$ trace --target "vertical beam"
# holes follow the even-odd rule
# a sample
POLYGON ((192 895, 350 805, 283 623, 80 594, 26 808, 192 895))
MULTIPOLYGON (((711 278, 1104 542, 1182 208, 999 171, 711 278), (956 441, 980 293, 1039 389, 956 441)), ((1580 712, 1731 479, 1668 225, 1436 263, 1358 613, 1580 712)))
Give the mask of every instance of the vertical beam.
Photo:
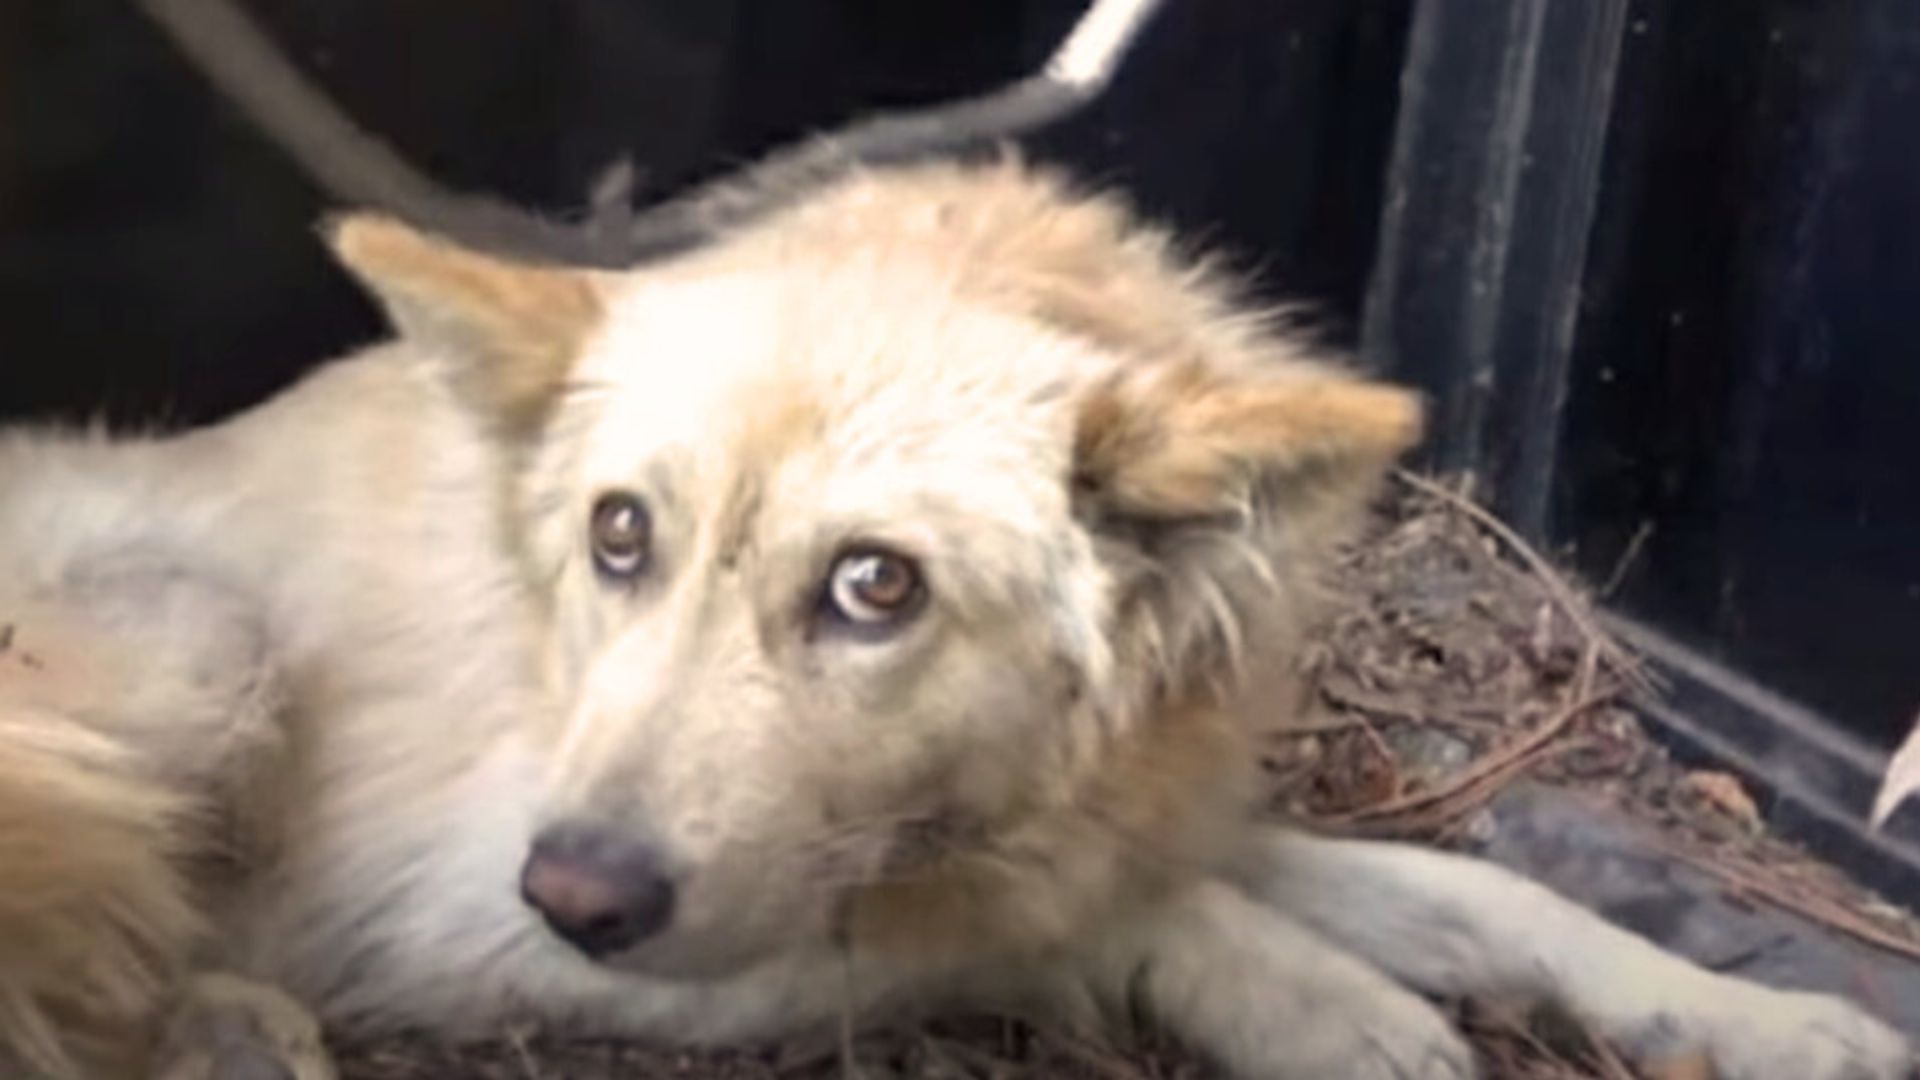
POLYGON ((1545 533, 1571 353, 1628 0, 1418 0, 1410 33, 1376 255, 1362 318, 1362 353, 1372 367, 1426 389, 1435 408, 1429 465, 1473 474, 1480 490, 1521 532, 1538 539, 1545 533))

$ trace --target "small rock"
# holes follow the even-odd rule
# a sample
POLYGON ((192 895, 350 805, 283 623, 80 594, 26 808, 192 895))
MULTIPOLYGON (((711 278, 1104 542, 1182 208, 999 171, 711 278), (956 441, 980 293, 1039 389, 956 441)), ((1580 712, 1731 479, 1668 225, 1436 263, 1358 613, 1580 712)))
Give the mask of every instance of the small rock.
POLYGON ((1688 773, 1683 781, 1683 787, 1722 813, 1732 818, 1748 829, 1757 831, 1761 825, 1761 816, 1757 805, 1736 776, 1723 772, 1701 770, 1688 773))
POLYGON ((1436 725, 1393 725, 1382 733, 1392 749, 1403 772, 1410 779, 1430 781, 1455 773, 1469 764, 1473 756, 1473 748, 1468 741, 1436 725))
POLYGON ((1499 830, 1499 822, 1497 816, 1488 808, 1483 806, 1472 813, 1466 820, 1461 829, 1460 835, 1465 844, 1472 850, 1482 850, 1497 838, 1499 830))

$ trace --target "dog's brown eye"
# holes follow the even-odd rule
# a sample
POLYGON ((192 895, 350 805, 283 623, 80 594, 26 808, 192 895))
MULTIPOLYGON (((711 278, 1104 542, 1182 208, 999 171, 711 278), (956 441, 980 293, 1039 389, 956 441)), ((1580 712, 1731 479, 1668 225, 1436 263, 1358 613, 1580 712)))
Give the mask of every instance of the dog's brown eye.
POLYGON ((633 578, 646 569, 651 553, 651 520, 645 504, 638 496, 627 492, 613 492, 601 496, 594 504, 590 519, 590 539, 596 569, 605 577, 623 580, 633 578))
POLYGON ((860 549, 841 556, 831 569, 826 596, 827 604, 834 615, 854 626, 878 628, 897 623, 917 612, 926 592, 917 564, 903 556, 879 549, 860 549))

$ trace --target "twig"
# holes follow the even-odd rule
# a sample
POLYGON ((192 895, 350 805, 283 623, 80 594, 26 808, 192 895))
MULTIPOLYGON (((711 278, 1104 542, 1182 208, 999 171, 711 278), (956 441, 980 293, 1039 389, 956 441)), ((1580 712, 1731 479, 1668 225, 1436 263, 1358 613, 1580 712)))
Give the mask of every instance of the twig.
POLYGON ((1600 668, 1601 644, 1598 639, 1588 638, 1584 645, 1578 666, 1575 687, 1576 698, 1584 698, 1593 694, 1600 668))
POLYGON ((1443 786, 1412 793, 1337 815, 1321 819, 1329 823, 1360 822, 1411 814, 1473 794, 1485 787, 1504 778, 1523 766, 1560 734, 1582 713, 1612 696, 1611 692, 1597 692, 1578 698, 1559 710, 1522 737, 1488 754, 1443 786))
POLYGON ((1373 723, 1363 717, 1359 727, 1364 740, 1387 771, 1388 777, 1387 789, 1391 798, 1400 798, 1405 791, 1406 781, 1399 767, 1397 756, 1373 723))
POLYGON ((1294 738, 1347 732, 1367 725, 1366 718, 1357 715, 1350 715, 1331 719, 1291 722, 1281 727, 1274 728, 1270 734, 1284 738, 1294 738))
POLYGON ((1371 714, 1376 714, 1416 724, 1424 724, 1436 718, 1418 703, 1396 700, 1387 694, 1371 692, 1363 688, 1359 680, 1346 672, 1329 672, 1320 679, 1320 693, 1341 705, 1371 714))
POLYGON ((1629 539, 1613 568, 1597 592, 1601 598, 1611 597, 1622 584, 1647 543, 1655 532, 1655 523, 1650 519, 1642 522, 1629 539))
POLYGON ((1606 659, 1634 689, 1645 692, 1655 689, 1654 682, 1638 659, 1615 641, 1590 615, 1586 604, 1560 573, 1523 538, 1510 527, 1472 500, 1432 480, 1400 468, 1393 473, 1401 483, 1462 513, 1509 549, 1536 576, 1560 609, 1588 641, 1596 643, 1606 659))
POLYGON ((1636 1080, 1635 1074, 1611 1044, 1587 1023, 1582 1020, 1576 1024, 1585 1041, 1601 1076, 1606 1080, 1636 1080))
POLYGON ((1716 877, 1746 894, 1855 938, 1865 943, 1914 960, 1920 960, 1920 943, 1881 928, 1832 901, 1800 895, 1752 871, 1712 858, 1687 845, 1659 836, 1655 841, 1672 855, 1716 877))

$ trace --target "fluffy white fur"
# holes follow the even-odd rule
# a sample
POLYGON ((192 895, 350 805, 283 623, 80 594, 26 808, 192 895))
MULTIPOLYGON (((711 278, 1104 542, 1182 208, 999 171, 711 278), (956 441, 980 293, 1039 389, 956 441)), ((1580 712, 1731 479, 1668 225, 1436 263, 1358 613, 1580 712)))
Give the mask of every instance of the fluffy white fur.
POLYGON ((339 223, 334 246, 391 310, 400 339, 337 362, 240 419, 173 438, 119 440, 37 431, 0 436, 0 727, 0 852, 60 829, 67 846, 0 862, 0 1055, 46 1072, 115 1075, 142 1052, 169 1077, 216 1076, 264 1053, 320 1077, 325 1059, 276 986, 337 1027, 480 1033, 522 1014, 583 1031, 709 1042, 769 1036, 835 1020, 961 1003, 1043 1011, 1097 1027, 1141 994, 1156 1018, 1243 1077, 1471 1076, 1472 1056, 1420 991, 1557 999, 1644 1060, 1704 1050, 1726 1080, 1905 1076, 1903 1040, 1853 1005, 1734 981, 1699 970, 1502 871, 1436 852, 1299 837, 1247 816, 1250 721, 1284 706, 1316 565, 1419 424, 1413 400, 1304 355, 1158 232, 1018 165, 924 167, 852 177, 705 251, 624 274, 511 266, 370 218, 339 223), (517 896, 516 879, 536 829, 580 817, 646 833, 671 852, 683 876, 673 921, 657 936, 594 964, 548 933, 517 896), (885 640, 859 640, 817 622, 820 581, 852 542, 885 544, 919 560, 930 594, 924 613, 885 640), (653 569, 629 588, 596 576, 585 540, 591 502, 609 489, 643 494, 654 515, 653 569))

